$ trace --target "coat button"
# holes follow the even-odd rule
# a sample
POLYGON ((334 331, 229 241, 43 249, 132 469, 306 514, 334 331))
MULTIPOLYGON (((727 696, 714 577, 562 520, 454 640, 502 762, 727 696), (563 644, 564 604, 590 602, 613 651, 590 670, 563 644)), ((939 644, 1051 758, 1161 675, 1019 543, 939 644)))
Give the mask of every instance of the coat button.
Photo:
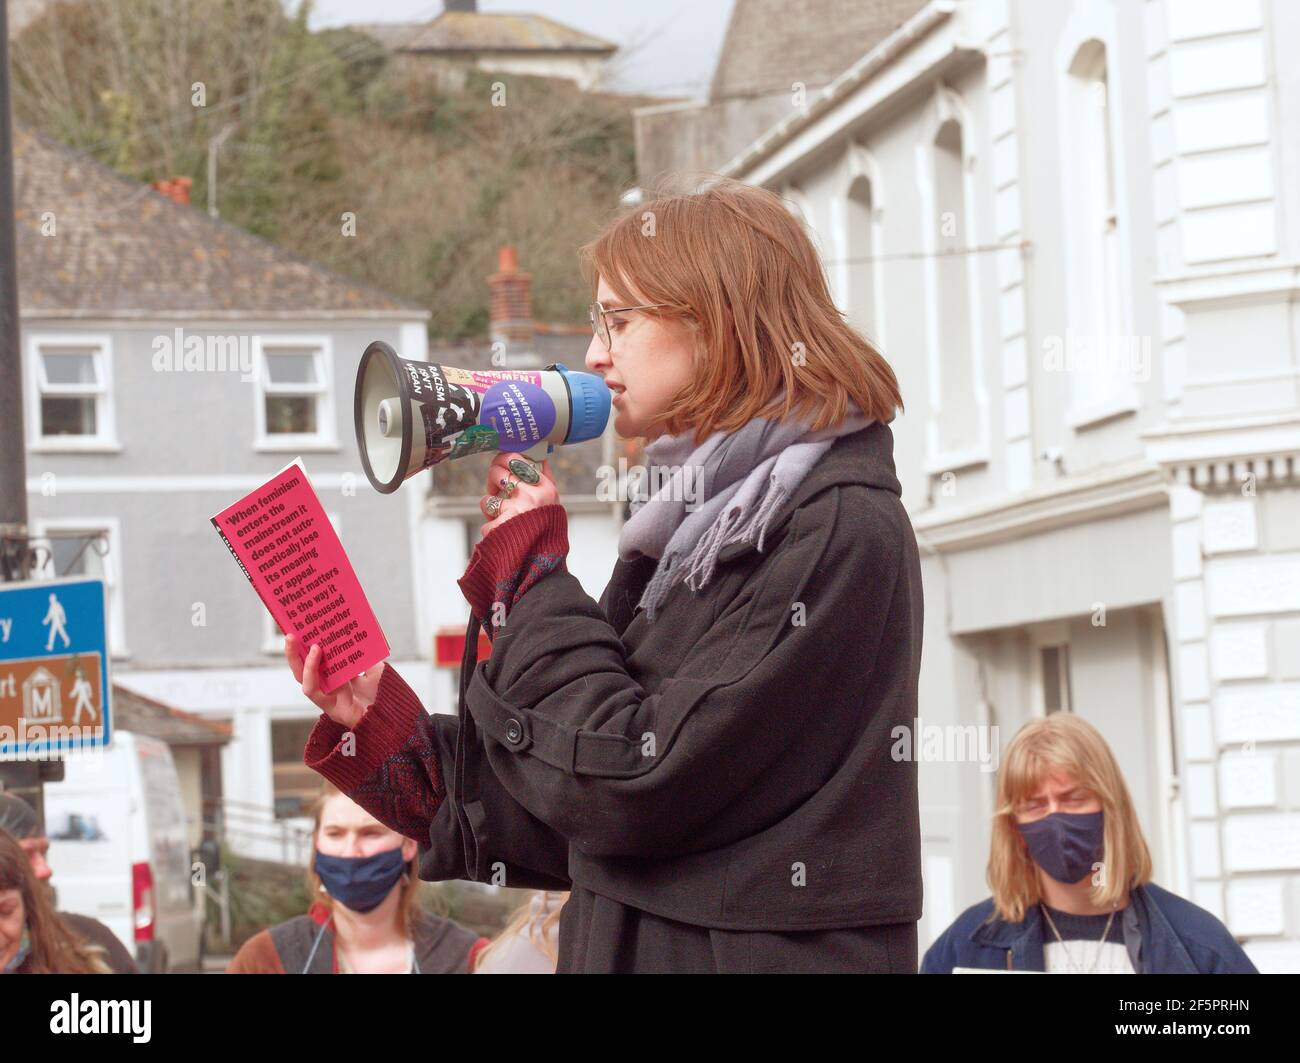
POLYGON ((517 744, 522 740, 523 734, 523 730, 521 725, 518 720, 512 718, 507 721, 505 732, 507 741, 512 744, 517 744))

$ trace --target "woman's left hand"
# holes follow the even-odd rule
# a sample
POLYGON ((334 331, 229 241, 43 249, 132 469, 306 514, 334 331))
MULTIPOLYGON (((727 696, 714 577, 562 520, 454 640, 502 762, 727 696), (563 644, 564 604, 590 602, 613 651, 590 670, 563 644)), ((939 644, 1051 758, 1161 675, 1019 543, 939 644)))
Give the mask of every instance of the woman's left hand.
POLYGON ((519 454, 502 451, 496 455, 488 471, 487 486, 488 494, 480 500, 480 508, 486 520, 481 529, 484 535, 503 522, 530 510, 559 503, 560 497, 548 462, 543 462, 540 466, 519 454), (507 498, 503 498, 503 481, 508 480, 516 484, 507 498), (538 482, 530 485, 526 472, 529 468, 537 473, 538 482), (493 509, 489 502, 495 496, 499 501, 499 508, 493 509), (517 463, 515 469, 509 468, 512 462, 517 463))

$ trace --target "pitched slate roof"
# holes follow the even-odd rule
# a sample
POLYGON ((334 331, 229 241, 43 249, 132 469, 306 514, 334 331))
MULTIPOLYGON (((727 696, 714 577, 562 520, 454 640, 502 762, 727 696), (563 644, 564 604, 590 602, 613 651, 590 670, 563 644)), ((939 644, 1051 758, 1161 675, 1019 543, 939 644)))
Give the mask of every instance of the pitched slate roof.
POLYGON ((790 92, 795 81, 817 88, 830 82, 926 5, 926 0, 735 0, 710 92, 712 100, 790 92))
POLYGON ((489 14, 474 12, 444 12, 421 27, 416 24, 372 24, 351 27, 371 36, 387 48, 400 51, 457 54, 484 52, 559 53, 585 52, 600 55, 614 54, 617 45, 540 15, 528 14, 489 14))
POLYGON ((226 745, 234 735, 232 726, 228 723, 205 719, 117 684, 112 687, 113 721, 116 728, 155 737, 171 745, 226 745))
POLYGON ((25 127, 14 126, 16 227, 20 306, 22 314, 61 317, 144 317, 202 313, 208 316, 247 314, 287 318, 375 317, 408 320, 428 318, 428 311, 416 304, 356 282, 194 208, 173 202, 145 184, 123 177, 97 161, 25 127))

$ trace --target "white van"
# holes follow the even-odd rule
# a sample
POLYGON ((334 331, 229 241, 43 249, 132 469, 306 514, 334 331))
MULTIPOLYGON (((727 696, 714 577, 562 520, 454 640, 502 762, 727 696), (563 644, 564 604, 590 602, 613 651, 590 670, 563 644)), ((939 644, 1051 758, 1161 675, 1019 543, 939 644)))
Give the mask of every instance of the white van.
POLYGON ((107 925, 133 954, 141 971, 198 970, 202 957, 202 905, 196 901, 184 807, 175 767, 167 744, 151 737, 116 729, 110 750, 76 753, 65 761, 65 780, 46 784, 44 795, 49 864, 60 910, 93 917, 107 925))

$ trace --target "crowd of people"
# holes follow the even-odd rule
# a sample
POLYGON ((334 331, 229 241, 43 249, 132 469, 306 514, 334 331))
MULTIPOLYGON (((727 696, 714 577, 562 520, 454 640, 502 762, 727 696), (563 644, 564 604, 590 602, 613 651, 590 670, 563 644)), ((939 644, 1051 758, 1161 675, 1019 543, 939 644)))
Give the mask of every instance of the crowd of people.
MULTIPOLYGON (((969 907, 930 945, 919 967, 920 973, 959 973, 965 970, 1039 971, 1049 973, 1254 973, 1256 968, 1217 918, 1151 881, 1151 857, 1115 758, 1097 729, 1073 714, 1058 714, 1026 724, 1009 745, 1000 765, 987 875, 991 896, 969 907)), ((419 901, 418 843, 386 826, 327 781, 316 805, 312 854, 307 876, 313 900, 307 913, 256 933, 243 944, 225 969, 230 974, 347 974, 554 973, 559 955, 559 924, 568 893, 536 890, 491 940, 426 910, 419 901)), ((136 973, 130 954, 107 927, 86 916, 55 911, 45 838, 33 809, 21 797, 0 793, 0 969, 5 973, 136 973)))

